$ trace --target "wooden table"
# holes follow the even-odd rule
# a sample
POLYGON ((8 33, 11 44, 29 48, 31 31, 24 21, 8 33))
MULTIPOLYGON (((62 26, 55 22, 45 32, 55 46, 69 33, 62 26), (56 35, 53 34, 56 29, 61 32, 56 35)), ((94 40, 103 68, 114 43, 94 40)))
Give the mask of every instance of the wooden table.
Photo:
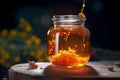
POLYGON ((28 63, 17 64, 12 66, 9 70, 9 80, 23 80, 22 77, 24 77, 24 75, 27 75, 28 78, 34 78, 30 80, 120 80, 120 66, 119 68, 116 64, 115 66, 115 62, 120 62, 120 60, 112 60, 110 61, 92 61, 88 62, 86 66, 73 68, 69 67, 62 67, 62 66, 60 67, 51 65, 51 63, 47 62, 37 62, 38 68, 36 69, 30 69, 28 65, 28 63), (21 79, 14 79, 15 76, 19 76, 20 74, 21 76, 21 79), (111 71, 107 68, 110 67, 108 66, 113 67, 113 71, 111 71))

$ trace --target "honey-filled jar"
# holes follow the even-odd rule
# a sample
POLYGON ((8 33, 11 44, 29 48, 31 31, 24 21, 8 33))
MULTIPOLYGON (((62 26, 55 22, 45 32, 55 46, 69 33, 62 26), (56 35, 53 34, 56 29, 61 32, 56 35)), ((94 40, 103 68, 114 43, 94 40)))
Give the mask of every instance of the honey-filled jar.
POLYGON ((91 55, 90 52, 90 32, 85 26, 85 22, 86 18, 83 18, 77 15, 55 15, 55 17, 54 15, 52 19, 53 21, 53 26, 51 27, 50 28, 47 33, 47 55, 48 59, 53 65, 64 66, 81 66, 86 65, 89 60, 91 55))

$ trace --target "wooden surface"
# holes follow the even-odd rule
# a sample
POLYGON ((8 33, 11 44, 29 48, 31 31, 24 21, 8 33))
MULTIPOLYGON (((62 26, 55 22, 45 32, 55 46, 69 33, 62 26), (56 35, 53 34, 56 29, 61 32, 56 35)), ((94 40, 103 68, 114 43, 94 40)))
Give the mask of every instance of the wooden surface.
POLYGON ((116 60, 112 61, 94 61, 88 62, 86 66, 73 68, 69 67, 55 66, 51 65, 51 63, 47 62, 37 62, 38 68, 36 69, 30 69, 28 65, 28 63, 17 64, 12 66, 9 70, 9 80, 20 80, 19 78, 21 75, 21 80, 30 80, 28 79, 33 80, 70 80, 87 79, 93 79, 97 80, 105 78, 106 79, 117 80, 117 79, 119 80, 120 78, 120 66, 119 68, 116 64, 115 66, 115 62, 120 62, 120 60, 116 60), (108 68, 109 66, 113 67, 113 71, 109 71, 108 68), (26 78, 26 79, 23 78, 27 77, 26 78), (17 78, 14 77, 16 76, 17 78))

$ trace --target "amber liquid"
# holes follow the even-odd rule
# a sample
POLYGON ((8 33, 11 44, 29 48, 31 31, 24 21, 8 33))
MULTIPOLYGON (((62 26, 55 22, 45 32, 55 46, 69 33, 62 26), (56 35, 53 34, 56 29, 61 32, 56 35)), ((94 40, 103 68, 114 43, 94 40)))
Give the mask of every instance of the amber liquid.
POLYGON ((54 65, 67 66, 81 66, 85 65, 88 61, 90 57, 90 34, 87 28, 79 26, 75 26, 59 27, 59 26, 55 28, 51 28, 48 32, 47 37, 48 42, 47 40, 47 54, 48 58, 54 65))

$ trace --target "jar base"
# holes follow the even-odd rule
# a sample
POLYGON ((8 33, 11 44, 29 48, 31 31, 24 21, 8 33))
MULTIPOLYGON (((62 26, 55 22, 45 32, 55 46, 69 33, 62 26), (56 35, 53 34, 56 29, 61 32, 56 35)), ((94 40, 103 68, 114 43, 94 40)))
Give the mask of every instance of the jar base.
POLYGON ((53 65, 49 65, 45 70, 45 74, 47 75, 54 76, 67 77, 84 77, 89 75, 90 76, 97 74, 96 73, 96 72, 91 66, 87 65, 85 65, 80 67, 76 66, 78 67, 65 66, 53 65))

